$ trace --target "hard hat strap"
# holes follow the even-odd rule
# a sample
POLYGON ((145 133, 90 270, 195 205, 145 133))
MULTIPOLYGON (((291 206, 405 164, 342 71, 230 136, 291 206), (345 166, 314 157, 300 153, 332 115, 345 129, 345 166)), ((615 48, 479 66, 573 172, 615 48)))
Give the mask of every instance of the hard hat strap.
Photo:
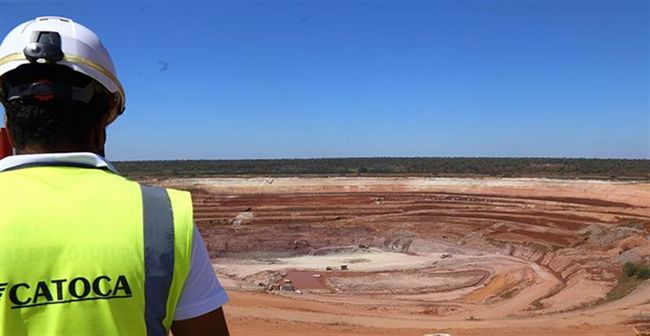
POLYGON ((95 81, 90 81, 86 87, 76 87, 66 83, 54 83, 47 80, 41 80, 31 83, 18 85, 8 88, 7 93, 7 101, 10 102, 14 101, 24 103, 44 103, 54 101, 63 101, 70 100, 88 104, 98 92, 95 81))

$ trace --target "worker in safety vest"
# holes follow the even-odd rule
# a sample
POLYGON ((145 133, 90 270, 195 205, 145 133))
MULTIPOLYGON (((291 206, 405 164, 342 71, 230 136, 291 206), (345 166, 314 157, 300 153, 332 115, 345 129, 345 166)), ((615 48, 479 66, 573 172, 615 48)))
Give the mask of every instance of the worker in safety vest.
POLYGON ((105 128, 124 111, 125 99, 124 90, 116 77, 112 60, 96 35, 87 28, 67 18, 40 17, 17 26, 7 35, 0 46, 0 97, 5 109, 5 122, 15 154, 0 161, 0 335, 166 335, 171 330, 175 336, 190 335, 229 335, 222 308, 228 299, 214 272, 204 244, 193 222, 191 198, 188 192, 141 185, 121 177, 104 157, 105 128))

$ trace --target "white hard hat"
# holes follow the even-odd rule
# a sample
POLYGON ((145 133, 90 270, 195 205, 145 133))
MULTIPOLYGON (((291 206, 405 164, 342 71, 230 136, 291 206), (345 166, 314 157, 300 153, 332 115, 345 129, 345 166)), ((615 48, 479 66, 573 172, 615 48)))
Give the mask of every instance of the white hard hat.
POLYGON ((17 26, 5 37, 0 46, 0 80, 6 74, 22 65, 33 63, 55 63, 59 65, 64 65, 95 80, 109 92, 113 94, 113 107, 109 114, 109 123, 113 121, 125 110, 125 96, 123 87, 117 78, 112 59, 96 34, 84 26, 67 18, 51 17, 40 17, 17 26), (58 33, 56 39, 59 45, 56 51, 61 55, 55 59, 29 57, 29 51, 40 51, 39 46, 35 46, 34 42, 40 41, 41 33, 58 33))

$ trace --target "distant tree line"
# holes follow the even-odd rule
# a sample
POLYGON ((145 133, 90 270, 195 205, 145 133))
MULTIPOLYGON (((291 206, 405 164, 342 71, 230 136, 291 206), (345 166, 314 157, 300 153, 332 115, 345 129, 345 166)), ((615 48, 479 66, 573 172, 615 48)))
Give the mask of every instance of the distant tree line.
POLYGON ((114 162, 115 166, 121 173, 131 176, 206 176, 229 175, 297 175, 310 174, 333 175, 406 175, 449 176, 537 177, 597 178, 602 179, 650 179, 650 160, 634 159, 573 159, 539 158, 407 158, 380 157, 376 158, 330 158, 308 159, 270 159, 248 160, 181 160, 159 161, 136 161, 114 162))

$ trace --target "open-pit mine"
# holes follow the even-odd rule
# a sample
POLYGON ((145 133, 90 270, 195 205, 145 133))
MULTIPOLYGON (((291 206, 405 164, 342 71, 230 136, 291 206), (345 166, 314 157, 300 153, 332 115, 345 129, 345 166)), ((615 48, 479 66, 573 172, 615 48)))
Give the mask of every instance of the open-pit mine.
POLYGON ((627 262, 650 265, 650 184, 643 182, 529 179, 394 177, 245 177, 239 178, 169 178, 149 182, 192 191, 196 218, 222 284, 229 290, 231 301, 225 308, 233 335, 419 335, 444 333, 455 336, 464 335, 633 335, 650 321, 650 280, 626 281, 622 266, 627 262))

